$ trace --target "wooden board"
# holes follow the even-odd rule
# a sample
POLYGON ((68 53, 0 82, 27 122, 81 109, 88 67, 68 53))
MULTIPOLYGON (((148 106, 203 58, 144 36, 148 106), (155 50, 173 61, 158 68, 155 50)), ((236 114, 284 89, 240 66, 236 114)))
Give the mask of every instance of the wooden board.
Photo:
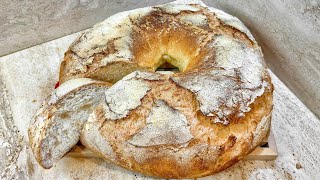
POLYGON ((277 150, 275 143, 274 137, 272 133, 273 132, 269 132, 268 136, 264 138, 258 147, 252 152, 247 156, 243 159, 248 160, 274 160, 278 157, 277 150))
MULTIPOLYGON (((268 133, 271 134, 267 137, 263 139, 263 140, 257 148, 247 156, 243 159, 248 160, 264 160, 266 161, 271 160, 275 160, 277 157, 278 156, 276 146, 275 148, 274 138, 272 134, 273 133, 268 133)), ((82 158, 99 158, 101 157, 94 153, 84 146, 80 144, 78 144, 66 155, 67 157, 82 158)))

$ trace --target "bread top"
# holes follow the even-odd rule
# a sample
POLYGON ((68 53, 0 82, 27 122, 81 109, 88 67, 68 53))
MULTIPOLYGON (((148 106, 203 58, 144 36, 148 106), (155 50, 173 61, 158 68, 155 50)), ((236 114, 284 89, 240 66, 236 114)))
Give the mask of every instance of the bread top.
POLYGON ((255 49, 257 54, 261 55, 261 51, 252 35, 239 19, 214 8, 205 6, 201 1, 174 1, 174 2, 158 6, 142 8, 115 14, 92 28, 86 31, 70 46, 61 65, 60 80, 62 82, 75 77, 93 77, 102 80, 110 80, 107 78, 94 76, 101 68, 117 63, 134 64, 139 66, 132 70, 133 71, 142 68, 153 71, 166 61, 178 67, 180 71, 185 72, 196 67, 199 62, 208 63, 202 61, 209 58, 211 63, 215 63, 215 57, 212 57, 215 50, 214 42, 216 38, 222 36, 226 38, 231 38, 242 43, 248 48, 255 49), (166 56, 173 57, 168 59, 166 56))
MULTIPOLYGON (((83 65, 89 65, 100 58, 99 67, 115 61, 134 61, 138 52, 133 51, 134 45, 138 43, 136 38, 140 38, 145 41, 153 41, 146 36, 144 37, 135 37, 135 31, 156 31, 160 41, 165 35, 175 29, 179 34, 181 29, 188 29, 192 31, 205 31, 202 33, 215 33, 211 35, 225 34, 230 35, 234 35, 243 40, 248 39, 252 44, 256 44, 255 40, 250 32, 239 19, 215 8, 205 6, 201 1, 175 1, 167 4, 151 7, 147 7, 118 13, 97 24, 92 28, 86 31, 71 45, 69 49, 83 65)), ((162 47, 162 54, 169 50, 162 47)), ((189 33, 183 36, 191 36, 189 33)), ((199 45, 199 42, 193 45, 194 46, 199 45)), ((190 32, 193 34, 196 32, 190 32)))
MULTIPOLYGON (((195 93, 200 105, 200 109, 203 114, 217 118, 213 121, 228 124, 232 118, 241 118, 245 113, 250 111, 249 107, 256 97, 261 96, 266 88, 272 89, 272 85, 263 59, 263 55, 252 35, 239 19, 214 8, 205 6, 201 1, 177 1, 167 4, 122 12, 112 16, 83 33, 70 47, 62 64, 61 80, 77 77, 91 77, 102 80, 109 81, 111 77, 118 76, 117 81, 131 71, 141 68, 153 72, 164 62, 168 62, 179 68, 180 72, 175 74, 171 79, 181 86, 195 93), (118 74, 114 69, 122 69, 123 73, 118 74), (126 72, 125 68, 130 67, 136 65, 126 72), (122 64, 116 67, 117 62, 122 64)), ((144 88, 140 93, 145 92, 147 88, 144 88)))
MULTIPOLYGON (((116 83, 105 92, 105 100, 106 104, 105 109, 106 119, 115 120, 125 118, 131 111, 141 105, 141 101, 151 89, 150 85, 147 81, 157 81, 172 82, 191 92, 198 101, 198 109, 195 110, 200 112, 205 116, 211 119, 212 123, 220 123, 226 125, 233 121, 237 122, 240 119, 244 117, 246 113, 251 111, 251 105, 255 100, 266 92, 273 92, 273 87, 268 72, 262 67, 262 74, 260 74, 253 69, 249 72, 253 74, 256 73, 261 76, 261 82, 257 83, 248 78, 244 79, 236 73, 243 69, 238 70, 233 69, 209 68, 202 71, 198 71, 181 74, 182 73, 168 74, 164 74, 149 72, 136 71, 128 75, 116 83)), ((173 116, 171 119, 175 119, 173 116)))

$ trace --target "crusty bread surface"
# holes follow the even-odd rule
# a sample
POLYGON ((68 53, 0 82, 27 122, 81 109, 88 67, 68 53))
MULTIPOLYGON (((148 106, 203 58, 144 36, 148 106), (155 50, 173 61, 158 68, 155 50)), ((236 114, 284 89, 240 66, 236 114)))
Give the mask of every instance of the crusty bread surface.
POLYGON ((266 135, 270 127, 272 104, 272 88, 268 89, 260 96, 248 107, 252 109, 241 117, 230 117, 228 124, 217 123, 214 116, 205 116, 199 109, 199 102, 193 93, 171 80, 172 76, 139 72, 134 72, 112 86, 106 93, 106 102, 99 105, 90 116, 83 129, 81 136, 81 143, 108 161, 128 169, 140 172, 142 174, 166 178, 192 178, 206 176, 223 170, 236 163, 253 150, 262 140, 266 135), (127 89, 126 93, 119 89, 127 89), (114 98, 119 100, 115 103, 114 98))
POLYGON ((60 67, 60 81, 61 83, 69 79, 80 77, 87 77, 102 80, 113 83, 121 79, 126 75, 137 70, 155 71, 161 64, 168 62, 177 67, 184 72, 201 66, 206 68, 214 65, 214 61, 203 62, 207 59, 214 59, 215 51, 214 43, 217 37, 230 38, 236 42, 241 42, 242 45, 260 52, 260 49, 249 30, 236 18, 214 8, 205 6, 201 3, 192 2, 189 4, 185 2, 176 1, 171 3, 154 7, 147 7, 119 13, 112 16, 83 33, 69 48, 60 67))
MULTIPOLYGON (((250 32, 239 19, 217 9, 207 6, 200 1, 190 0, 183 1, 179 0, 162 5, 137 9, 116 14, 86 31, 69 47, 61 64, 59 79, 61 83, 78 78, 90 78, 111 83, 111 87, 102 90, 99 105, 94 108, 88 119, 82 120, 83 126, 80 137, 82 143, 108 161, 128 169, 147 175, 165 178, 196 178, 219 172, 231 166, 249 154, 264 138, 269 130, 271 121, 273 85, 265 63, 261 49, 250 32), (179 72, 166 74, 155 72, 162 64, 169 64, 178 68, 179 72)), ((48 145, 54 144, 58 140, 46 138, 48 145)), ((43 165, 49 167, 53 163, 49 161, 43 165)), ((40 145, 35 145, 38 153, 40 145)), ((72 145, 63 146, 66 150, 72 145)), ((39 159, 47 158, 40 154, 39 159)), ((65 129, 71 128, 68 124, 65 129)), ((52 153, 48 156, 53 157, 52 153)))

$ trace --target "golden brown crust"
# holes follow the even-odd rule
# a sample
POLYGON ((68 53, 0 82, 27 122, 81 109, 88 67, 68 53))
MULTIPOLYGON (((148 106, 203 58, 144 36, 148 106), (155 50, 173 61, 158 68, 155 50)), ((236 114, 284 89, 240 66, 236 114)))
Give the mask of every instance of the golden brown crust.
MULTIPOLYGON (((231 121, 227 126, 220 123, 214 123, 206 116, 199 111, 199 104, 194 94, 178 85, 170 80, 161 80, 151 81, 147 81, 151 88, 141 101, 141 105, 132 111, 124 118, 113 121, 106 119, 105 111, 102 106, 94 111, 95 118, 91 119, 93 124, 98 127, 100 136, 95 137, 104 139, 110 144, 111 150, 110 154, 113 154, 114 159, 107 155, 98 151, 90 142, 91 141, 83 136, 81 140, 84 145, 96 152, 109 161, 125 168, 143 173, 143 174, 166 178, 193 178, 205 176, 219 172, 229 167, 237 162, 253 150, 267 133, 270 126, 271 119, 270 114, 272 110, 272 97, 273 87, 267 88, 263 95, 255 99, 254 103, 250 105, 251 111, 246 113, 242 118, 231 121), (177 110, 186 116, 190 127, 190 132, 194 138, 185 144, 166 144, 154 146, 141 147, 130 143, 130 139, 143 129, 153 106, 159 100, 164 101, 172 108, 177 110), (264 124, 263 128, 258 127, 260 123, 264 124), (259 133, 254 134, 257 128, 259 133)), ((271 84, 270 78, 265 79, 271 84)), ((84 131, 90 131, 90 129, 84 131)))
MULTIPOLYGON (((163 8, 153 7, 148 14, 135 17, 128 12, 128 20, 123 22, 113 22, 118 24, 114 30, 116 35, 118 31, 125 31, 122 26, 128 26, 131 28, 124 35, 130 38, 123 41, 130 41, 129 49, 122 49, 125 47, 116 47, 115 43, 122 38, 120 35, 106 40, 103 47, 93 45, 83 52, 79 53, 83 44, 92 43, 87 40, 87 36, 101 36, 96 28, 90 31, 84 33, 70 46, 68 51, 65 53, 65 57, 60 66, 60 74, 59 79, 61 83, 69 79, 82 77, 95 78, 113 83, 130 73, 136 70, 147 70, 154 71, 164 62, 162 56, 166 54, 171 56, 176 60, 169 62, 176 66, 182 71, 186 71, 195 67, 203 61, 204 57, 215 51, 208 44, 213 41, 215 36, 223 35, 234 38, 243 42, 249 47, 258 47, 256 43, 249 39, 245 33, 233 27, 226 24, 217 17, 214 12, 211 12, 209 8, 197 5, 189 5, 198 9, 195 11, 182 10, 177 13, 168 13, 163 8), (110 62, 103 59, 123 51, 129 50, 131 54, 129 58, 122 56, 116 56, 110 62), (193 24, 187 20, 182 19, 188 15, 194 18, 204 18, 205 22, 200 22, 203 24, 193 24), (128 66, 126 73, 119 74, 110 70, 124 67, 128 66), (115 67, 113 62, 119 62, 121 65, 115 67), (119 78, 109 78, 109 76, 115 76, 116 74, 119 78), (78 44, 80 50, 76 49, 78 44), (96 53, 89 53, 92 51, 96 53)), ((96 43, 102 43, 97 41, 96 43)))
POLYGON ((106 102, 93 112, 82 133, 81 140, 84 145, 101 155, 105 159, 122 167, 149 175, 166 178, 192 178, 205 176, 224 170, 237 162, 253 150, 267 133, 271 123, 272 99, 273 89, 271 80, 264 63, 261 50, 250 33, 239 20, 218 10, 197 4, 173 4, 141 9, 116 15, 87 31, 74 43, 70 47, 61 65, 60 82, 77 77, 89 77, 110 82, 118 82, 106 92, 106 102), (156 70, 160 65, 166 62, 178 67, 180 72, 174 75, 158 75, 154 73, 138 73, 134 75, 124 76, 134 71, 139 70, 151 72, 156 70), (171 123, 160 115, 172 117, 171 123))

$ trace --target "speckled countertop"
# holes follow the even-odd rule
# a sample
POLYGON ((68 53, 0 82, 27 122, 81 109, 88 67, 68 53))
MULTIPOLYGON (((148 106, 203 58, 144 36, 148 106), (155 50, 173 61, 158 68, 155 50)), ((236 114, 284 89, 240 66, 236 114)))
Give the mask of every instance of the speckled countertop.
MULTIPOLYGON (((0 179, 116 179, 146 179, 150 178, 124 170, 109 164, 99 159, 64 158, 49 170, 42 169, 36 162, 28 146, 27 129, 30 119, 43 100, 53 89, 58 77, 59 62, 63 58, 63 54, 69 45, 76 37, 77 33, 62 38, 8 55, 0 58, 0 174, 0 179)), ((242 161, 227 170, 213 176, 202 178, 206 179, 320 179, 320 120, 272 73, 273 84, 275 84, 274 105, 272 124, 272 129, 278 149, 279 157, 273 161, 242 161)))

